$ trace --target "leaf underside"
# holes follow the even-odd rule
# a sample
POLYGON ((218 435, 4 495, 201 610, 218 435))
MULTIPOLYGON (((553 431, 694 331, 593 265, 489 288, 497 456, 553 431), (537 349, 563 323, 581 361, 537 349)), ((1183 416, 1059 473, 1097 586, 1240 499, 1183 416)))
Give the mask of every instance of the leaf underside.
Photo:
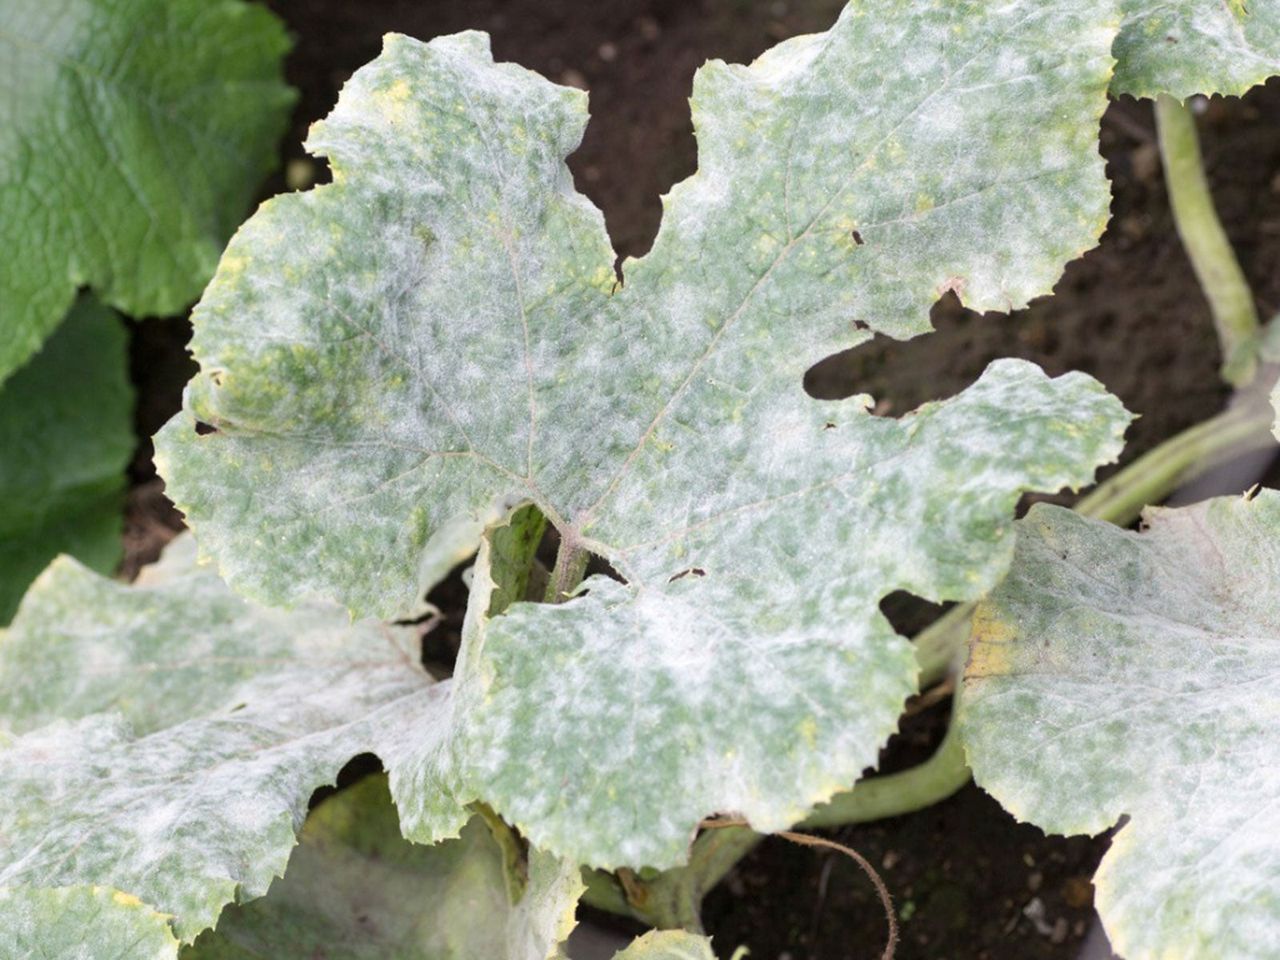
POLYGON ((1112 943, 1127 960, 1182 957, 1260 960, 1280 955, 1280 758, 1275 737, 1280 710, 1272 689, 1280 668, 1280 608, 1276 600, 1280 561, 1280 494, 1266 489, 1252 499, 1222 498, 1179 509, 1147 511, 1148 530, 1137 535, 1056 507, 1036 506, 1021 524, 1011 574, 977 611, 960 721, 975 779, 1015 815, 1054 833, 1098 833, 1126 817, 1096 875, 1097 905, 1112 943))
POLYGON ((385 759, 409 826, 421 833, 457 831, 468 815, 449 796, 448 757, 419 731, 447 729, 448 688, 434 684, 418 665, 413 632, 364 620, 353 625, 339 608, 311 605, 287 612, 253 608, 231 594, 212 572, 194 565, 195 546, 187 536, 172 543, 160 564, 146 570, 136 586, 124 586, 92 573, 68 557, 59 558, 31 587, 12 625, 0 634, 0 887, 110 886, 173 918, 174 931, 184 941, 213 924, 225 902, 262 895, 283 870, 311 794, 356 754, 374 751, 385 759))
POLYGON ((194 318, 193 349, 202 366, 181 413, 157 437, 161 474, 232 588, 271 604, 324 596, 386 619, 414 610, 438 573, 473 550, 484 526, 522 502, 534 502, 561 534, 607 559, 627 583, 593 576, 581 596, 556 608, 518 604, 479 630, 459 669, 469 789, 494 805, 539 846, 596 866, 679 863, 699 818, 716 810, 741 812, 764 831, 786 826, 871 765, 916 680, 912 651, 879 614, 878 600, 896 589, 943 601, 976 598, 1004 573, 1012 547, 1008 516, 1021 490, 1080 485, 1117 452, 1127 413, 1087 376, 1050 379, 1025 362, 999 362, 961 396, 898 420, 870 416, 870 398, 815 402, 801 388, 806 367, 879 331, 903 338, 928 331, 928 308, 947 289, 978 309, 1012 309, 1049 290, 1066 262, 1094 244, 1107 218, 1108 191, 1096 145, 1114 34, 1107 2, 902 5, 884 0, 850 6, 830 32, 784 42, 748 68, 712 62, 697 73, 692 100, 701 170, 672 191, 653 251, 627 264, 618 290, 601 215, 576 193, 563 159, 582 138, 586 97, 491 57, 485 36, 472 32, 423 44, 391 35, 380 58, 356 73, 308 146, 331 159, 335 183, 268 202, 235 236, 194 318))
POLYGON ((1165 93, 1183 100, 1195 94, 1239 95, 1280 72, 1280 4, 1272 0, 1120 0, 1124 22, 1113 51, 1118 63, 1111 87, 1113 93, 1152 98, 1165 93))
POLYGON ((126 466, 133 449, 132 392, 127 381, 126 332, 111 312, 86 297, 79 301, 41 352, 0 388, 0 552, 0 625, 9 622, 27 586, 59 552, 71 554, 93 569, 109 574, 121 557, 122 509, 126 466))
POLYGON ((501 850, 480 818, 469 821, 459 837, 428 848, 403 840, 384 776, 370 777, 322 803, 308 818, 283 878, 275 881, 266 897, 225 909, 216 929, 203 934, 183 955, 183 960, 249 960, 266 957, 282 960, 358 960, 393 956, 400 960, 547 960, 570 932, 583 886, 578 867, 532 850, 524 889, 515 903, 508 891, 501 850))
POLYGON ((283 82, 281 63, 289 42, 281 25, 264 7, 235 0, 6 0, 0 7, 0 247, 6 254, 0 269, 0 383, 38 349, 72 304, 77 287, 91 286, 104 302, 134 316, 176 312, 196 297, 212 272, 220 250, 249 203, 261 179, 276 163, 276 146, 294 98, 283 82))

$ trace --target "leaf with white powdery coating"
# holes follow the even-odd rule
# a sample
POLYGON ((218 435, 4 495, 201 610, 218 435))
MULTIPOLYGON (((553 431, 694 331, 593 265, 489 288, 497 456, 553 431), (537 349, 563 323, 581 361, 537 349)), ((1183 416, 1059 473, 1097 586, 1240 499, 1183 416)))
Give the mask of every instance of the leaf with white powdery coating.
POLYGON ((1099 833, 1127 816, 1095 876, 1097 906, 1113 946, 1128 960, 1176 958, 1262 960, 1280 955, 1280 752, 1276 745, 1280 701, 1271 693, 1280 663, 1280 494, 1266 489, 1253 498, 1222 498, 1179 509, 1148 510, 1149 530, 1137 534, 1054 507, 1036 506, 1020 524, 1017 552, 1008 579, 978 608, 960 718, 974 778, 1016 816, 1054 833, 1099 833))
POLYGON ((222 246, 242 216, 262 178, 276 164, 276 145, 295 97, 282 80, 282 60, 289 43, 280 22, 261 6, 236 0, 6 0, 0 6, 0 250, 0 382, 38 349, 72 304, 77 287, 90 286, 104 302, 134 316, 174 313, 195 298, 212 272, 222 246))
POLYGON ((30 960, 35 957, 57 960, 174 960, 178 955, 179 944, 170 930, 168 918, 150 909, 133 897, 104 887, 79 886, 55 888, 0 888, 0 960, 30 960))
POLYGON ((377 751, 393 774, 415 783, 408 796, 399 796, 406 823, 423 833, 423 818, 445 831, 459 827, 468 815, 453 805, 446 782, 422 769, 433 761, 426 735, 445 712, 449 692, 419 669, 412 631, 364 621, 353 625, 339 608, 311 606, 287 612, 253 608, 234 595, 209 570, 196 567, 190 537, 170 545, 163 562, 130 587, 102 578, 63 556, 34 583, 11 627, 0 633, 0 845, 0 886, 47 887, 105 883, 173 917, 174 930, 185 941, 213 923, 225 902, 264 894, 272 877, 282 872, 311 795, 357 753, 377 751))
POLYGON ((518 604, 484 630, 466 669, 483 696, 466 707, 471 785, 540 846, 595 865, 678 863, 701 815, 737 810, 764 831, 788 825, 870 765, 916 681, 912 648, 879 615, 878 600, 900 588, 937 600, 976 598, 1002 575, 1012 548, 1007 519, 1020 490, 1082 484, 1116 452, 1127 415, 1093 380, 1076 374, 1052 381, 1027 363, 999 363, 959 398, 898 421, 870 416, 868 397, 821 403, 804 395, 802 375, 814 361, 883 332, 902 338, 928 331, 928 307, 947 289, 978 309, 1011 309, 1050 289, 1065 262, 1093 245, 1107 218, 1108 191, 1096 145, 1116 24, 1108 2, 902 5, 880 0, 851 5, 830 32, 785 42, 748 68, 711 62, 696 75, 693 102, 702 168, 668 195, 663 226, 650 254, 629 264, 618 291, 601 217, 574 189, 563 159, 581 139, 586 97, 490 57, 484 36, 469 33, 421 44, 398 36, 348 83, 333 114, 313 129, 310 148, 331 158, 335 183, 271 201, 235 236, 196 314, 193 349, 202 366, 180 413, 157 438, 168 487, 233 588, 276 604, 320 595, 389 618, 414 609, 434 575, 473 546, 483 525, 523 500, 535 503, 565 539, 607 559, 628 583, 591 578, 586 595, 554 608, 518 604))
POLYGON ((707 937, 680 930, 655 930, 644 934, 614 956, 613 960, 716 960, 710 941, 707 937))
POLYGON ((40 352, 0 388, 0 556, 0 624, 8 623, 28 585, 58 553, 70 553, 98 572, 111 573, 121 559, 125 470, 133 449, 132 411, 133 395, 127 379, 126 331, 111 311, 86 298, 79 301, 40 352))
POLYGON ((205 933, 183 955, 183 960, 309 960, 322 956, 330 960, 391 957, 404 960, 547 960, 573 928, 578 898, 584 889, 579 868, 535 850, 530 851, 524 889, 514 903, 505 878, 502 851, 481 818, 470 820, 459 837, 431 847, 403 840, 384 776, 369 777, 323 802, 308 818, 283 878, 275 881, 265 897, 226 909, 215 930, 205 933))
POLYGON ((1119 0, 1125 20, 1113 51, 1118 61, 1111 87, 1113 93, 1152 98, 1165 93, 1183 100, 1195 94, 1239 95, 1280 72, 1280 4, 1273 0, 1119 0))

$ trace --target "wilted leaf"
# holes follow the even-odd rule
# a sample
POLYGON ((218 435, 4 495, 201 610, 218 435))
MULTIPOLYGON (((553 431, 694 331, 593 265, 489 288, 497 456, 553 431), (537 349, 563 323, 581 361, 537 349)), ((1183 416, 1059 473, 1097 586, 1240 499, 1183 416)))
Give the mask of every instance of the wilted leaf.
POLYGON ((280 23, 261 6, 234 0, 5 0, 0 5, 0 250, 0 382, 35 352, 71 306, 77 287, 91 286, 104 302, 133 315, 172 313, 194 299, 211 273, 223 244, 240 219, 263 175, 276 162, 276 145, 294 97, 282 82, 281 62, 288 43, 280 23))
POLYGON ((322 595, 388 618, 414 608, 434 575, 472 547, 484 523, 523 501, 534 502, 564 538, 606 558, 627 582, 592 577, 585 596, 556 608, 518 604, 494 622, 467 665, 481 695, 466 718, 474 787, 543 847, 593 864, 673 865, 700 817, 717 809, 742 812, 764 831, 787 825, 872 764, 916 679, 912 651, 879 614, 879 599, 900 588, 937 600, 975 598, 1002 575, 1012 547, 1006 519, 1021 489, 1080 484, 1116 453, 1126 414, 1091 380, 1078 374, 1052 381, 1026 363, 999 363, 961 397, 899 421, 869 415, 867 398, 817 403, 800 386, 807 366, 880 330, 902 338, 928 330, 928 307, 947 289, 979 309, 1010 309, 1049 289, 1065 262, 1094 243, 1107 217, 1107 188, 1095 141, 1110 71, 1110 6, 1104 2, 912 5, 882 1, 851 6, 829 33, 787 41, 749 68, 710 63, 696 76, 693 104, 702 169, 672 191, 655 248, 616 282, 600 215, 574 190, 563 159, 581 139, 586 98, 511 65, 494 65, 480 33, 420 44, 399 36, 348 84, 333 115, 313 129, 310 148, 331 158, 335 183, 271 201, 236 235, 195 317, 194 348, 203 370, 159 440, 162 474, 234 587, 273 604, 322 595))
POLYGON ((133 449, 132 392, 127 381, 126 332, 109 311, 86 298, 81 300, 37 356, 0 388, 0 624, 8 623, 29 583, 59 553, 69 553, 99 572, 110 573, 120 560, 125 468, 133 449))
POLYGON ((205 933, 183 955, 184 960, 309 960, 322 956, 330 960, 394 958, 405 960, 546 960, 573 928, 577 901, 583 889, 579 868, 537 851, 530 851, 524 889, 514 903, 507 886, 502 850, 481 818, 472 819, 457 838, 430 847, 403 840, 384 777, 370 777, 322 803, 307 820, 284 877, 274 882, 266 897, 226 909, 215 930, 205 933))
POLYGON ((1280 72, 1280 5, 1271 0, 1120 0, 1125 20, 1113 51, 1118 61, 1112 87, 1114 93, 1153 98, 1164 92, 1182 100, 1196 93, 1238 95, 1280 72))
POLYGON ((172 960, 178 956, 178 943, 169 928, 168 918, 150 909, 131 896, 102 887, 81 886, 56 888, 0 888, 0 956, 6 960, 29 960, 35 958, 90 960, 172 960))
POLYGON ((355 754, 373 750, 385 758, 394 776, 414 780, 412 826, 428 807, 440 825, 460 827, 466 816, 423 768, 431 761, 433 717, 446 714, 447 692, 420 669, 411 631, 366 621, 351 625, 341 609, 311 605, 289 612, 252 608, 230 593, 210 571, 194 567, 194 545, 186 537, 172 544, 163 563, 132 588, 101 577, 63 556, 34 583, 11 626, 0 637, 0 762, 0 886, 54 887, 95 883, 109 885, 174 918, 175 932, 185 941, 213 923, 224 902, 265 894, 271 878, 282 872, 310 795, 355 754))
POLYGON ((1114 947, 1128 960, 1180 957, 1262 960, 1280 955, 1280 702, 1273 693, 1280 666, 1280 494, 1264 490, 1255 499, 1223 498, 1180 509, 1147 511, 1150 530, 1136 534, 1053 507, 1037 506, 1019 526, 1018 548, 1009 577, 978 610, 962 709, 963 732, 975 778, 1015 815, 1055 833, 1098 833, 1126 818, 1096 876, 1098 908, 1114 947))

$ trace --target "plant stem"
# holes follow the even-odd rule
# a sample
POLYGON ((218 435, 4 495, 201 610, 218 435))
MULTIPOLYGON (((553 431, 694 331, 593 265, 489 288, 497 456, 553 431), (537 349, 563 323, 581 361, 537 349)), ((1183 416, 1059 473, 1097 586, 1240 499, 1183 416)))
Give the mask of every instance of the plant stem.
POLYGON ((503 877, 510 903, 517 903, 522 898, 527 885, 527 865, 525 851, 516 833, 486 804, 480 803, 475 805, 475 810, 489 828, 490 833, 502 852, 503 864, 503 877))
POLYGON ((971 776, 957 728, 953 721, 949 727, 941 744, 930 758, 917 766, 898 773, 872 777, 859 782, 851 790, 836 794, 829 803, 818 806, 809 817, 799 824, 800 828, 818 829, 874 821, 924 809, 952 795, 967 783, 971 776))
POLYGON ((734 825, 703 830, 693 843, 688 864, 647 878, 631 877, 624 884, 611 874, 601 871, 583 870, 588 889, 582 900, 591 906, 630 917, 660 929, 683 929, 698 933, 703 932, 700 911, 702 899, 724 876, 765 837, 747 827, 734 825))
POLYGON ((545 603, 556 604, 565 601, 581 582, 585 573, 590 554, 569 534, 562 531, 560 543, 554 567, 550 576, 545 597, 545 603))
MULTIPOLYGON (((1133 461, 1076 503, 1074 509, 1084 515, 1122 525, 1132 523, 1146 506, 1163 500, 1181 485, 1236 455, 1275 444, 1270 429, 1274 413, 1259 390, 1240 395, 1240 402, 1223 412, 1172 437, 1133 461)), ((940 681, 948 673, 966 644, 973 604, 964 604, 954 607, 914 638, 921 671, 920 684, 922 690, 940 681)))
MULTIPOLYGON (((764 837, 747 827, 735 825, 706 829, 694 840, 688 865, 661 873, 650 879, 632 880, 627 889, 607 872, 583 871, 588 888, 583 900, 591 906, 631 917, 661 928, 679 927, 697 932, 701 930, 699 910, 702 899, 764 837)), ((826 828, 872 821, 915 812, 944 800, 967 783, 970 778, 958 732, 952 725, 934 755, 920 765, 898 773, 868 778, 816 809, 798 828, 826 828)))
POLYGON ((1235 387, 1250 381, 1256 368, 1259 336, 1259 321, 1253 296, 1214 207, 1205 173, 1193 115, 1181 101, 1162 93, 1156 100, 1155 113, 1166 184, 1177 229, 1210 307, 1219 338, 1223 360, 1222 376, 1235 387))

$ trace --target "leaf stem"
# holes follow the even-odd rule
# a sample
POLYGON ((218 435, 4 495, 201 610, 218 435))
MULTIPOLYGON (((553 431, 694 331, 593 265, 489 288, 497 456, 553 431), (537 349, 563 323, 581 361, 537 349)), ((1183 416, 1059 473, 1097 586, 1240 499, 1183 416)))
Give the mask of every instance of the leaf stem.
POLYGON ((554 566, 549 579, 545 596, 545 602, 551 604, 561 603, 568 599, 583 579, 590 555, 573 536, 563 531, 554 566))
MULTIPOLYGON (((1136 459, 1076 503, 1074 509, 1084 515, 1124 526, 1134 521, 1145 506, 1162 501, 1181 485, 1229 459, 1252 450, 1268 448, 1275 442, 1269 430, 1274 415, 1261 389, 1238 393, 1237 403, 1221 413, 1174 436, 1136 459)), ((920 684, 922 690, 940 681, 949 672, 967 641, 974 604, 964 604, 954 607, 914 638, 921 671, 920 684)))
POLYGON ((1210 307, 1221 345, 1223 378, 1236 387, 1248 382, 1256 369, 1259 338, 1259 321, 1253 296, 1214 207, 1203 164, 1194 118, 1188 108, 1178 99, 1162 94, 1156 100, 1155 111, 1159 143, 1166 184, 1177 229, 1210 307))
MULTIPOLYGON (((732 825, 703 830, 693 842, 688 865, 667 871, 648 879, 635 878, 625 885, 609 873, 593 870, 583 871, 588 888, 583 900, 593 907, 633 918, 661 928, 682 928, 701 933, 700 907, 703 897, 765 837, 746 826, 732 825)), ((952 725, 934 755, 919 766, 897 773, 865 779, 820 807, 797 826, 801 828, 826 828, 872 821, 916 812, 946 799, 968 782, 970 776, 958 734, 952 725)))
POLYGON ((811 815, 799 824, 800 828, 826 828, 874 821, 927 808, 954 794, 970 780, 970 774, 960 737, 953 721, 949 726, 942 742, 932 756, 925 762, 901 772, 868 778, 859 782, 850 790, 835 795, 831 801, 815 808, 811 815))
POLYGON ((527 864, 525 850, 517 834, 487 804, 477 803, 474 808, 489 829, 491 835, 501 850, 503 863, 503 876, 509 903, 516 904, 522 899, 527 885, 527 864))

